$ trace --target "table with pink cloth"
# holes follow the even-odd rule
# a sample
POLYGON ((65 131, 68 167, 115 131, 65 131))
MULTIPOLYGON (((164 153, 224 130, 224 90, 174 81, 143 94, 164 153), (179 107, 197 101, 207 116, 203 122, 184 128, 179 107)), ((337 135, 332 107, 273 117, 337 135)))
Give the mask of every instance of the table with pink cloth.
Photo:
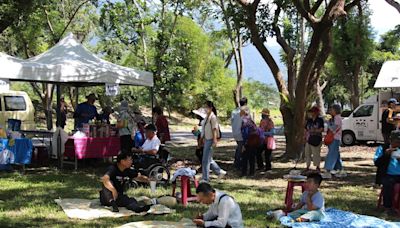
POLYGON ((65 148, 64 157, 74 158, 75 162, 75 169, 77 169, 77 159, 94 158, 103 158, 117 156, 120 150, 120 137, 108 137, 90 138, 92 137, 76 138, 70 137, 65 144, 65 148))

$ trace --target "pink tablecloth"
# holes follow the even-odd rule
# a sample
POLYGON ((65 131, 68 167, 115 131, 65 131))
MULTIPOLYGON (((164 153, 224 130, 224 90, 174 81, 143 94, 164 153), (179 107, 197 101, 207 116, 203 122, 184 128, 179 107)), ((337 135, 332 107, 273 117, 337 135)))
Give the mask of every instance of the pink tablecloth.
POLYGON ((68 157, 73 158, 75 154, 78 159, 91 158, 101 158, 108 157, 117 156, 120 150, 120 141, 119 137, 109 137, 105 138, 69 138, 65 145, 65 149, 64 156, 68 157))

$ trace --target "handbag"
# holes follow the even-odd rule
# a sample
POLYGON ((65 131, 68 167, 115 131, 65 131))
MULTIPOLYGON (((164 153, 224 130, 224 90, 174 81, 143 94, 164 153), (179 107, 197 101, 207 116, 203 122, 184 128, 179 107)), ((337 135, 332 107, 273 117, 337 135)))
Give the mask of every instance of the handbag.
POLYGON ((328 130, 327 133, 324 138, 324 144, 328 146, 328 145, 332 144, 332 143, 334 140, 334 135, 332 131, 330 130, 328 130))
POLYGON ((267 137, 267 149, 270 150, 275 150, 276 148, 276 143, 274 137, 267 137))
POLYGON ((324 144, 328 146, 328 145, 332 144, 332 143, 334 140, 334 136, 340 129, 339 127, 335 132, 335 133, 328 129, 327 133, 324 138, 324 144))

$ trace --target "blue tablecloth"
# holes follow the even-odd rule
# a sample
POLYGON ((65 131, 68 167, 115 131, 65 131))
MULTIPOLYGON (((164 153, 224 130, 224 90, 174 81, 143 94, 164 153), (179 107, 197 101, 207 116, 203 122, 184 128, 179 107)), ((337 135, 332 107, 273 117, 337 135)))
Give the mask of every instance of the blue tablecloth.
POLYGON ((32 153, 33 147, 32 142, 31 140, 26 138, 16 139, 14 145, 12 146, 9 145, 9 141, 8 139, 0 138, 0 154, 6 149, 10 151, 14 154, 14 160, 11 164, 30 164, 31 162, 32 153))

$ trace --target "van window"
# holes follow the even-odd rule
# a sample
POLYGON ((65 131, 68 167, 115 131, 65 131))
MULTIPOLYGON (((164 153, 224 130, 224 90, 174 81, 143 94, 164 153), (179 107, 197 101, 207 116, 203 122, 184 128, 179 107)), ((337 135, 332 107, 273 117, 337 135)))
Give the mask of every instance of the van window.
POLYGON ((26 105, 25 100, 23 96, 4 96, 5 104, 5 111, 25 111, 26 109, 26 105))
POLYGON ((365 106, 361 106, 358 110, 354 112, 353 117, 368 117, 372 115, 374 106, 372 105, 363 105, 365 106))

